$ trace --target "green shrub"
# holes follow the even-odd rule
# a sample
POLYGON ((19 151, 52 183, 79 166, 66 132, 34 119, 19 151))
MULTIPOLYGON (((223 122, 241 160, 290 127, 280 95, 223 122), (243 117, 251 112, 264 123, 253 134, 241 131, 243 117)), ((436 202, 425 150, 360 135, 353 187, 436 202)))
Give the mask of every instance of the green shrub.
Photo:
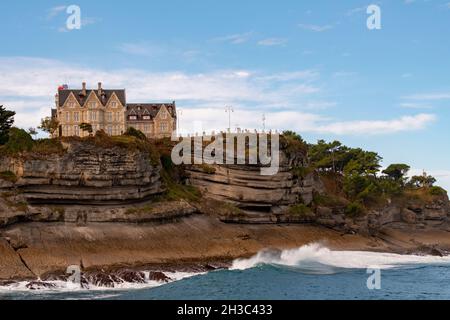
POLYGON ((147 138, 145 134, 143 132, 132 127, 129 127, 124 134, 126 136, 133 136, 141 140, 147 140, 147 138))
POLYGON ((318 206, 333 207, 341 207, 346 206, 348 202, 346 199, 342 198, 332 195, 328 194, 324 194, 314 193, 313 197, 313 201, 314 205, 318 206))
POLYGON ((210 174, 214 174, 216 171, 216 169, 212 166, 207 164, 204 164, 200 165, 201 168, 204 173, 210 174))
POLYGON ((434 186, 429 189, 429 193, 434 196, 443 196, 447 195, 447 191, 444 189, 438 186, 434 186))
POLYGON ((312 214, 312 210, 304 204, 297 204, 292 206, 291 206, 288 211, 289 214, 291 215, 305 217, 303 216, 308 216, 312 214))
POLYGON ((14 183, 16 182, 18 178, 17 177, 13 172, 9 171, 2 171, 4 172, 0 172, 0 179, 14 183))
POLYGON ((304 178, 313 171, 313 169, 309 167, 308 167, 296 166, 298 167, 293 167, 291 171, 294 177, 297 178, 304 178))
POLYGON ((31 151, 34 153, 41 155, 45 155, 62 154, 66 151, 65 150, 60 140, 58 139, 40 139, 35 141, 31 151))
POLYGON ((366 209, 365 208, 361 203, 357 202, 353 202, 349 204, 348 204, 345 210, 345 214, 350 217, 354 218, 362 216, 366 213, 366 209))
POLYGON ((7 142, 4 147, 7 153, 11 154, 15 154, 20 153, 25 151, 29 151, 32 149, 34 142, 30 134, 25 131, 25 130, 13 127, 9 131, 9 138, 7 142))

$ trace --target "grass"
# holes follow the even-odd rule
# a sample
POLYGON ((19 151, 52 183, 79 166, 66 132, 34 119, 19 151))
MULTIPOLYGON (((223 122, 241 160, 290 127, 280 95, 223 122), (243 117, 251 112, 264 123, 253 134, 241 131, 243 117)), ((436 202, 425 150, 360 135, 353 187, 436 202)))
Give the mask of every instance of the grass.
POLYGON ((213 166, 207 164, 203 164, 201 165, 200 166, 201 170, 205 173, 210 174, 215 174, 216 170, 213 166))
POLYGON ((144 205, 146 206, 130 208, 126 210, 125 214, 130 214, 128 215, 135 214, 142 214, 151 213, 153 212, 153 208, 149 205, 144 205))
POLYGON ((18 179, 16 175, 11 171, 2 171, 4 172, 0 172, 0 179, 2 179, 6 181, 14 183, 17 182, 18 179))
POLYGON ((163 195, 166 200, 178 200, 183 199, 191 202, 195 202, 200 201, 201 195, 200 191, 196 188, 192 186, 182 184, 174 181, 174 180, 166 170, 161 170, 161 177, 167 189, 164 195, 163 195))
POLYGON ((220 204, 220 206, 219 210, 223 211, 224 213, 230 217, 241 217, 245 216, 245 213, 241 209, 236 206, 232 204, 223 202, 223 203, 220 204))
POLYGON ((309 217, 313 215, 311 208, 310 208, 304 204, 297 204, 292 206, 291 206, 288 211, 289 214, 294 216, 305 217, 309 217))

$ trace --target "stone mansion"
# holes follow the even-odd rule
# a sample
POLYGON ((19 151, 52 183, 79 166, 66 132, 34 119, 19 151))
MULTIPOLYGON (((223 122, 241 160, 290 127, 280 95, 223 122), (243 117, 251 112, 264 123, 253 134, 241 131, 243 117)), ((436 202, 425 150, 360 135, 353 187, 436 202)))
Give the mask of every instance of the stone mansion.
POLYGON ((125 89, 112 90, 103 89, 101 83, 98 83, 98 89, 86 89, 86 83, 83 83, 81 89, 70 89, 66 86, 59 87, 55 99, 56 109, 52 109, 52 117, 57 119, 59 127, 54 136, 78 136, 83 137, 90 134, 80 129, 80 124, 85 123, 91 124, 94 133, 99 130, 103 130, 108 134, 113 136, 123 134, 127 128, 132 127, 141 131, 149 138, 157 138, 170 137, 172 132, 176 130, 176 106, 175 102, 169 103, 127 103, 125 89))

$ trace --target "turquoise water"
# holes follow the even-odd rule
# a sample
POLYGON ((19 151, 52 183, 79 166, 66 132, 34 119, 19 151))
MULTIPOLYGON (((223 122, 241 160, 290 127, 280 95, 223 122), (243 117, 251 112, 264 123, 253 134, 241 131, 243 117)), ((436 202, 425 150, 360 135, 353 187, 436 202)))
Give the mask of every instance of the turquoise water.
POLYGON ((14 292, 0 292, 0 298, 7 299, 167 299, 207 299, 273 299, 277 300, 290 299, 298 300, 309 299, 450 299, 450 258, 405 256, 385 254, 341 252, 333 252, 318 248, 302 248, 295 251, 284 252, 281 256, 277 254, 263 254, 248 260, 237 261, 234 265, 235 270, 220 270, 194 276, 160 286, 140 289, 46 292, 36 293, 28 291, 14 292), (370 275, 363 266, 377 262, 380 267, 381 289, 368 290, 367 280, 370 275))

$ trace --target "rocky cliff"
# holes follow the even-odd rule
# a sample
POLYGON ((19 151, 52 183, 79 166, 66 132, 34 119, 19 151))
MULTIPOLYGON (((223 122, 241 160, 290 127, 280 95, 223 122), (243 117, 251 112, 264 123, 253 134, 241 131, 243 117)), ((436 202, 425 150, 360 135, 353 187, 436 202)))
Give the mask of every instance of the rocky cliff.
POLYGON ((292 205, 298 203, 310 204, 313 199, 313 192, 323 192, 323 186, 316 172, 307 172, 308 162, 306 153, 298 152, 289 152, 283 147, 280 152, 280 164, 278 173, 270 176, 261 175, 259 166, 255 165, 194 165, 185 167, 188 178, 188 183, 202 190, 204 198, 212 199, 228 203, 248 213, 259 214, 269 214, 282 212, 292 205), (300 170, 305 171, 299 175, 300 170))
POLYGON ((122 203, 126 201, 140 200, 162 192, 161 181, 159 172, 161 168, 159 164, 152 164, 149 155, 138 150, 132 150, 121 147, 114 147, 102 148, 92 143, 72 141, 64 144, 66 151, 62 154, 55 154, 45 158, 39 157, 11 157, 5 156, 0 159, 0 171, 14 173, 16 182, 2 180, 0 187, 4 189, 18 188, 28 202, 76 204, 113 203, 122 203))

